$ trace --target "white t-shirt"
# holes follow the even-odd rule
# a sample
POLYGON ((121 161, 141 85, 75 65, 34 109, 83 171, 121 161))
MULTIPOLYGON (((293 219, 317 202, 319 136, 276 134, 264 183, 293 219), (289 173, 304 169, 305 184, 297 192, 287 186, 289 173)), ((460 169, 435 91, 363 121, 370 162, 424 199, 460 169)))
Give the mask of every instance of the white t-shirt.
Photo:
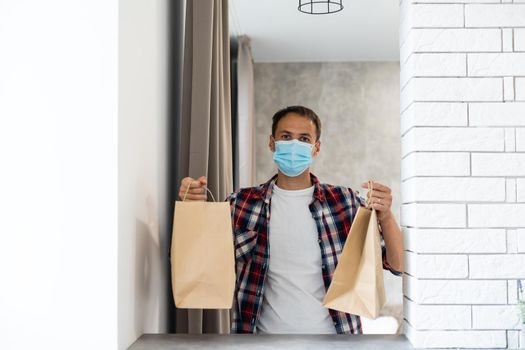
POLYGON ((298 190, 284 190, 274 184, 271 202, 271 215, 269 229, 269 266, 266 279, 261 312, 257 326, 257 333, 293 333, 316 334, 334 334, 336 331, 327 308, 322 306, 322 301, 326 293, 322 276, 322 261, 317 228, 308 206, 312 202, 314 187, 298 190))

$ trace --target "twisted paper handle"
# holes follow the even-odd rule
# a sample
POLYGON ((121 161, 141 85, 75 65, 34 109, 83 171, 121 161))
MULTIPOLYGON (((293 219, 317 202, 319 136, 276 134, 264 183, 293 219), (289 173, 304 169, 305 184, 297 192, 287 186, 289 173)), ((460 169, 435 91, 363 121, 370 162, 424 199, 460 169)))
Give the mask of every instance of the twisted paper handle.
MULTIPOLYGON (((185 201, 187 195, 192 183, 198 181, 194 180, 191 182, 190 183, 187 188, 184 196, 183 201, 185 201)), ((216 202, 215 198, 214 197, 212 192, 205 186, 204 187, 210 194, 214 202, 216 202)))
MULTIPOLYGON (((372 182, 370 179, 368 182, 368 189, 369 191, 373 189, 372 182)), ((372 204, 371 201, 371 196, 369 196, 366 201, 367 206, 370 206, 372 204)))

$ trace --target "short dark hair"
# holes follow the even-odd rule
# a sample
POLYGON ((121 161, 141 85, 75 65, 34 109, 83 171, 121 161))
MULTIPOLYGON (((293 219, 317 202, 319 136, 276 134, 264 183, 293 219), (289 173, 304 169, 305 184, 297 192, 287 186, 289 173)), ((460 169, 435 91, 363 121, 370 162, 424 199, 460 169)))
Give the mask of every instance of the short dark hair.
POLYGON ((277 125, 280 119, 281 119, 285 116, 290 113, 295 113, 299 115, 303 116, 313 121, 316 127, 316 141, 320 140, 321 130, 321 122, 319 118, 316 113, 312 110, 306 107, 297 105, 298 106, 289 106, 284 108, 280 110, 275 113, 272 119, 272 136, 276 137, 275 136, 277 125))

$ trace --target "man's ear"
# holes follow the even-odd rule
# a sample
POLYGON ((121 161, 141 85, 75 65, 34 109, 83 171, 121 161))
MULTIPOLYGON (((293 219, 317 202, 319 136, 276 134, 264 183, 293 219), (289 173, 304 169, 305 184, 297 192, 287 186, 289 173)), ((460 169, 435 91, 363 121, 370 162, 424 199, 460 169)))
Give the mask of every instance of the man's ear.
POLYGON ((272 134, 271 136, 270 134, 269 139, 269 147, 272 152, 275 152, 275 140, 272 134))
POLYGON ((319 154, 321 145, 321 141, 320 140, 316 142, 314 146, 314 151, 313 156, 315 157, 319 154))

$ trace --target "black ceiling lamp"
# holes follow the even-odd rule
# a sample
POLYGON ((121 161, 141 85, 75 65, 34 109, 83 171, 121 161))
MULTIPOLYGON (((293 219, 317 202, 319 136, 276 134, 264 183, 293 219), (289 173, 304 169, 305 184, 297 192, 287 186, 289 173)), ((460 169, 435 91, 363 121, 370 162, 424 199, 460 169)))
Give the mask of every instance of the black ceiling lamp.
POLYGON ((298 9, 301 12, 309 14, 329 14, 338 12, 343 9, 342 0, 299 0, 299 4, 298 9))

